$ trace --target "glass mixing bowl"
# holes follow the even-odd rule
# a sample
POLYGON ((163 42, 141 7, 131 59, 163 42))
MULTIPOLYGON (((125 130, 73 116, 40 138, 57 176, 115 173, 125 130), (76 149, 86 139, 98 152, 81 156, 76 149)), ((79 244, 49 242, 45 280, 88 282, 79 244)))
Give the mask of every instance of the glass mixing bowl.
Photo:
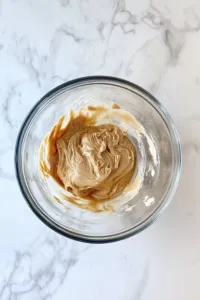
POLYGON ((76 79, 65 83, 48 92, 33 108, 22 125, 16 144, 15 162, 17 178, 24 197, 32 210, 44 223, 57 232, 65 236, 81 241, 98 243, 115 241, 126 238, 139 232, 151 224, 166 208, 175 192, 179 180, 181 168, 181 148, 178 133, 170 116, 164 107, 149 93, 137 85, 121 79, 102 76, 96 76, 76 79), (130 136, 137 150, 137 164, 136 173, 142 172, 142 182, 141 186, 129 202, 125 204, 116 212, 103 212, 97 213, 82 209, 72 204, 64 206, 53 199, 49 193, 46 183, 42 179, 38 164, 39 147, 44 137, 63 114, 67 114, 72 108, 76 111, 83 106, 99 103, 110 105, 114 102, 133 115, 142 126, 150 139, 150 144, 147 137, 143 136, 139 146, 130 131, 130 136))

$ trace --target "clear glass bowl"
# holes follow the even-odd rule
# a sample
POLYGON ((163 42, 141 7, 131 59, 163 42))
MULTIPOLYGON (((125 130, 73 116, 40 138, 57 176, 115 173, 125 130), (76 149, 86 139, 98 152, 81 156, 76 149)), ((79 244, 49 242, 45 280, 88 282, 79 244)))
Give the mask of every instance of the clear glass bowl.
MULTIPOLYGON (((71 238, 82 241, 94 243, 109 242, 126 238, 141 231, 152 223, 168 205, 177 187, 181 169, 181 148, 178 133, 170 116, 166 110, 155 98, 142 88, 125 80, 102 76, 95 76, 76 79, 65 83, 48 92, 32 109, 24 122, 20 131, 16 145, 15 161, 17 178, 24 197, 32 210, 44 223, 57 232, 71 238), (142 138, 140 147, 142 151, 137 153, 137 164, 142 166, 142 186, 128 204, 124 205, 120 211, 113 213, 106 212, 96 213, 82 209, 72 204, 67 208, 55 201, 48 192, 47 186, 41 177, 38 165, 38 149, 44 137, 63 114, 68 113, 72 107, 76 112, 81 106, 94 105, 98 101, 109 106, 113 102, 132 114, 143 127, 152 141, 156 152, 157 166, 153 162, 151 146, 145 137, 142 138)), ((139 147, 133 137, 131 137, 137 149, 139 147)))

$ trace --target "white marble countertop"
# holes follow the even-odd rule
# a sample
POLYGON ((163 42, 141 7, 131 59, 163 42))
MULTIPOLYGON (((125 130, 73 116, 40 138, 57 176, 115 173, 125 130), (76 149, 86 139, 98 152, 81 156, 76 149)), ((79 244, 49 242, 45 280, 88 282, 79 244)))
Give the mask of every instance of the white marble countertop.
POLYGON ((200 300, 199 280, 200 276, 200 0, 185 0, 180 2, 173 0, 144 0, 140 1, 126 0, 53 0, 0 0, 0 169, 0 191, 1 195, 0 224, 0 300, 59 300, 64 299, 77 300, 81 299, 94 300, 102 299, 129 300, 200 300), (95 74, 118 76, 137 83, 155 95, 165 106, 171 114, 180 133, 183 152, 183 166, 181 180, 175 196, 169 207, 156 223, 138 235, 123 241, 104 245, 89 245, 69 240, 53 232, 40 222, 30 210, 20 192, 15 176, 13 159, 16 137, 23 119, 36 101, 46 92, 64 81, 77 77, 95 74))

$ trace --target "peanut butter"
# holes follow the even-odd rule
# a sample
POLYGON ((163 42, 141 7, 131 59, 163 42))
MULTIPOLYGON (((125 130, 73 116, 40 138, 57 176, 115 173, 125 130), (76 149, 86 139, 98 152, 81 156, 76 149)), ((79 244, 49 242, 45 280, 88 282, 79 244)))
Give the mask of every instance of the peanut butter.
POLYGON ((63 188, 72 194, 72 198, 81 198, 96 202, 113 199, 121 193, 130 181, 134 173, 136 158, 136 154, 135 149, 132 143, 126 135, 126 132, 115 125, 111 124, 107 124, 97 125, 97 115, 106 112, 104 107, 87 106, 91 114, 85 114, 80 110, 79 114, 75 116, 73 112, 70 113, 70 117, 66 126, 64 126, 64 117, 61 118, 44 141, 48 146, 47 159, 48 165, 43 158, 43 145, 40 150, 40 168, 44 175, 53 177, 63 188))

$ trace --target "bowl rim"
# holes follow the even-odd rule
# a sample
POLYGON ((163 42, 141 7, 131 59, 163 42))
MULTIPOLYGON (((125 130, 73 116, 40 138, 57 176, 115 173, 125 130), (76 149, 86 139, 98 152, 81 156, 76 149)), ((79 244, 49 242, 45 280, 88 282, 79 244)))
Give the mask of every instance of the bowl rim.
MULTIPOLYGON (((47 226, 56 232, 64 236, 78 241, 90 243, 107 243, 121 240, 139 233, 150 225, 159 217, 169 204, 177 188, 181 173, 182 159, 181 145, 179 135, 174 123, 170 115, 166 109, 154 96, 144 89, 136 84, 124 79, 110 76, 98 75, 93 76, 87 76, 74 79, 57 86, 45 94, 33 107, 29 112, 21 126, 17 138, 15 147, 14 160, 16 177, 22 194, 27 203, 36 216, 47 226), (68 88, 73 85, 73 89, 80 84, 105 83, 109 80, 110 84, 119 86, 124 84, 130 88, 137 90, 145 96, 151 99, 151 100, 162 112, 168 122, 164 119, 170 134, 173 134, 173 143, 176 147, 177 164, 175 178, 174 182, 172 182, 167 192, 159 206, 155 210, 155 211, 139 224, 122 232, 105 236, 91 236, 82 234, 66 229, 64 230, 56 221, 52 219, 44 212, 36 207, 33 200, 31 200, 32 196, 24 186, 21 179, 20 168, 20 159, 19 159, 22 142, 25 135, 27 126, 32 119, 41 103, 50 97, 64 88, 68 88)), ((148 100, 143 97, 146 102, 148 100)))

